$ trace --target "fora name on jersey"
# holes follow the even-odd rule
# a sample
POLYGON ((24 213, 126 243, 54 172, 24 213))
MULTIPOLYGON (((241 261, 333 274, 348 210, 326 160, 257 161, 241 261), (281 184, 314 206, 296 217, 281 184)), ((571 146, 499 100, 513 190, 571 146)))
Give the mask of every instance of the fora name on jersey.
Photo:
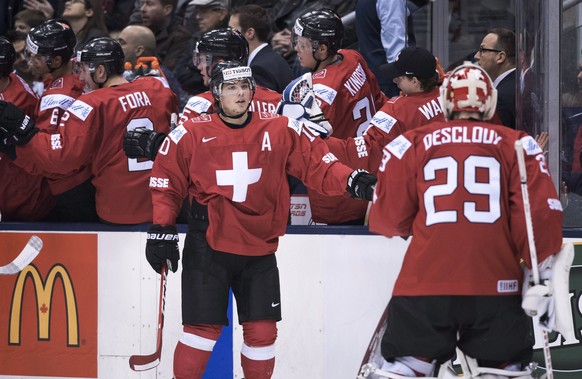
POLYGON ((142 91, 136 92, 125 95, 118 98, 119 101, 122 107, 124 112, 126 112, 130 109, 134 109, 140 107, 150 106, 152 105, 150 100, 146 93, 142 91))
POLYGON ((466 126, 455 126, 451 127, 445 127, 424 136, 423 140, 426 151, 433 146, 451 143, 470 143, 493 144, 497 144, 503 139, 496 131, 482 126, 476 126, 471 129, 466 126))

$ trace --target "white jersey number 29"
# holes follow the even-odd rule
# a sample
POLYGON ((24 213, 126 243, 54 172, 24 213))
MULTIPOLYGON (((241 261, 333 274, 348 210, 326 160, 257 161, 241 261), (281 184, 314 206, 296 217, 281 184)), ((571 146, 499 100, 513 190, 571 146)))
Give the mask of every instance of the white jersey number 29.
POLYGON ((468 221, 478 223, 493 223, 501 217, 500 195, 500 164, 494 157, 478 156, 469 156, 464 160, 462 170, 462 183, 458 183, 458 177, 459 164, 452 156, 430 159, 423 168, 425 182, 435 180, 437 171, 442 170, 446 171, 446 183, 433 185, 424 192, 424 201, 427 215, 426 220, 426 226, 441 223, 452 223, 457 222, 460 211, 468 221), (436 211, 435 198, 452 195, 459 185, 463 186, 465 190, 471 194, 488 196, 488 210, 477 210, 476 203, 471 201, 463 202, 463 210, 446 210, 436 211), (477 169, 483 169, 488 171, 489 182, 477 182, 476 177, 477 169))

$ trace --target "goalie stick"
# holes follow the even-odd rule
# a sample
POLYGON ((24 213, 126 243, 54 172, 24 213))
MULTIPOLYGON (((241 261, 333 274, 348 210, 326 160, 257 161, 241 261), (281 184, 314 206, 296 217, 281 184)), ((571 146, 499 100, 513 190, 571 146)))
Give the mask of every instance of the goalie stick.
POLYGON ((19 273, 21 271, 33 261, 39 253, 43 246, 43 241, 37 236, 31 236, 29 240, 24 248, 16 258, 10 263, 4 266, 0 266, 0 275, 11 275, 19 273))
MULTIPOLYGON (((540 283, 540 278, 538 266, 537 254, 533 231, 533 225, 528 191, 526 165, 525 167, 524 148, 521 140, 517 140, 514 145, 517 155, 518 164, 524 208, 525 221, 529 247, 533 278, 535 286, 540 283)), ((546 368, 546 379, 553 379, 553 372, 548 333, 546 330, 542 330, 543 340, 543 350, 546 368)))
POLYGON ((158 317, 156 350, 153 354, 147 355, 134 355, 130 356, 129 361, 130 368, 135 371, 145 371, 156 367, 161 363, 162 340, 163 334, 162 334, 164 322, 165 299, 167 282, 167 264, 163 264, 161 271, 161 276, 158 317))

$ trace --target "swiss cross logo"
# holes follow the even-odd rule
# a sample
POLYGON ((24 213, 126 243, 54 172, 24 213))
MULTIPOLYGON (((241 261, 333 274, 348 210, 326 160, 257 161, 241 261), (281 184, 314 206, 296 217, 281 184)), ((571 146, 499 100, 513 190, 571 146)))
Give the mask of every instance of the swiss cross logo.
POLYGON ((217 170, 216 173, 217 184, 220 186, 233 186, 233 192, 232 201, 237 202, 244 202, 247 197, 248 188, 250 185, 258 182, 262 173, 262 168, 248 168, 248 152, 232 152, 232 163, 233 168, 229 170, 217 170))

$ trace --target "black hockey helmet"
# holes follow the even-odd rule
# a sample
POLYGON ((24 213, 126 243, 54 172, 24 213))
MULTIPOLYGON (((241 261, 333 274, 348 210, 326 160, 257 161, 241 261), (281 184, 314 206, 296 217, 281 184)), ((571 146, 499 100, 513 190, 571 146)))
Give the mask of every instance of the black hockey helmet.
POLYGON ((51 19, 32 29, 27 36, 26 47, 27 51, 33 54, 49 57, 61 56, 64 61, 68 61, 73 55, 75 46, 77 42, 75 34, 70 25, 67 21, 59 19, 51 19))
MULTIPOLYGON (((194 64, 197 66, 203 55, 210 56, 210 60, 215 57, 222 58, 229 61, 236 60, 246 65, 249 53, 249 47, 248 43, 242 34, 236 30, 229 28, 220 28, 208 32, 203 35, 197 43, 194 52, 194 64)), ((212 61, 206 63, 210 65, 212 61)))
POLYGON ((216 65, 212 70, 209 86, 214 99, 217 105, 220 114, 224 115, 231 118, 239 118, 245 115, 254 97, 256 89, 256 83, 252 75, 252 71, 250 67, 244 65, 238 61, 224 61, 216 64, 216 65), (224 83, 241 81, 243 80, 247 81, 251 90, 250 100, 247 108, 243 113, 236 115, 226 115, 223 110, 219 100, 220 94, 221 96, 224 83))
POLYGON ((16 59, 16 53, 13 44, 3 37, 0 37, 0 78, 8 77, 13 70, 13 66, 16 59))
POLYGON ((296 36, 302 36, 308 38, 312 41, 312 50, 315 54, 319 43, 325 43, 330 51, 329 55, 335 54, 340 48, 343 40, 344 28, 341 19, 337 13, 331 9, 324 8, 308 12, 297 18, 293 28, 293 41, 296 42, 296 36))
POLYGON ((121 45, 114 39, 107 37, 102 37, 91 40, 79 53, 77 57, 79 63, 86 63, 89 67, 89 72, 93 74, 98 66, 101 65, 105 66, 108 76, 118 75, 123 74, 125 58, 121 45))

